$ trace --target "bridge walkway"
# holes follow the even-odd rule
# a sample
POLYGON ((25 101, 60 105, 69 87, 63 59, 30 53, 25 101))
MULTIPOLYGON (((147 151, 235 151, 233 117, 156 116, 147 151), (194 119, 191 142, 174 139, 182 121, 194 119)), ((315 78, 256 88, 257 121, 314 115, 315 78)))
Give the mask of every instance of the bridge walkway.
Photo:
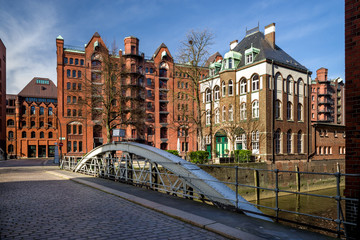
POLYGON ((97 189, 120 197, 143 206, 181 220, 217 233, 226 237, 233 239, 325 239, 332 239, 325 236, 315 233, 293 228, 279 224, 249 217, 243 214, 223 210, 213 206, 190 200, 168 195, 154 191, 104 179, 62 170, 52 170, 50 173, 97 189))

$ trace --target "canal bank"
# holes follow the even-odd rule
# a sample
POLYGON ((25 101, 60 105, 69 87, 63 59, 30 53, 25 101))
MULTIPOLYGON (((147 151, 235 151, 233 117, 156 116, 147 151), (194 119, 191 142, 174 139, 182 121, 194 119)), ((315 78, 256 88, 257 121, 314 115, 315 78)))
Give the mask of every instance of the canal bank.
MULTIPOLYGON (((275 189, 277 189, 289 192, 279 192, 279 196, 289 195, 292 192, 306 192, 331 188, 335 188, 337 183, 337 177, 335 173, 339 172, 344 173, 345 165, 345 160, 319 160, 315 161, 279 161, 274 164, 265 162, 255 163, 224 164, 220 165, 201 165, 201 168, 219 180, 226 183, 235 192, 237 188, 239 194, 247 200, 252 201, 275 197, 275 189)), ((343 177, 340 177, 340 184, 342 187, 345 183, 343 177)))

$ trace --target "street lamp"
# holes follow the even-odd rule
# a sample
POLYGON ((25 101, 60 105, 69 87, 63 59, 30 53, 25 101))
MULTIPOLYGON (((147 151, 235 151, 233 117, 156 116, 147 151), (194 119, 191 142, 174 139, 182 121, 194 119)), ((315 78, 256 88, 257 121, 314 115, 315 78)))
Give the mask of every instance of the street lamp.
MULTIPOLYGON (((60 152, 60 156, 57 158, 56 159, 56 154, 54 158, 54 163, 60 165, 59 157, 61 160, 62 156, 62 146, 63 146, 61 134, 61 125, 59 119, 55 113, 53 112, 54 115, 59 126, 59 129, 57 129, 57 141, 61 140, 59 141, 61 142, 57 143, 57 146, 60 152), (59 133, 60 130, 60 134, 59 133), (60 137, 58 136, 60 135, 60 137)), ((47 125, 51 127, 53 127, 53 125, 46 123, 44 124, 47 125)))

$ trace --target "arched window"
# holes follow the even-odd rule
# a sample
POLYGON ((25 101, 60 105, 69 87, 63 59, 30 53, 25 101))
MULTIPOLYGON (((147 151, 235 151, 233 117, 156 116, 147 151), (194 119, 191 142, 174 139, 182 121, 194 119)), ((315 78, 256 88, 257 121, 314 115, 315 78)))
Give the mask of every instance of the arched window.
POLYGON ((288 77, 287 82, 287 89, 289 95, 290 93, 290 96, 293 92, 293 79, 290 77, 288 77))
POLYGON ((252 79, 252 91, 258 91, 259 89, 259 75, 255 74, 252 79))
POLYGON ((290 154, 292 153, 292 131, 290 130, 288 130, 287 135, 287 153, 290 154))
POLYGON ((229 96, 233 95, 233 81, 231 80, 229 80, 228 85, 228 92, 229 96))
POLYGON ((220 114, 219 109, 216 109, 215 112, 215 124, 219 123, 220 121, 220 114))
POLYGON ((303 96, 304 94, 304 84, 301 78, 300 80, 299 78, 298 83, 298 94, 299 96, 303 96))
POLYGON ((14 151, 14 147, 11 143, 9 146, 8 144, 8 153, 13 153, 14 151))
POLYGON ((35 114, 35 106, 31 106, 30 110, 30 114, 33 115, 35 114))
POLYGON ((259 118, 259 102, 256 100, 255 100, 252 105, 252 118, 259 118))
POLYGON ((10 119, 7 121, 7 126, 14 126, 14 120, 10 119))
POLYGON ((33 130, 31 133, 31 138, 35 138, 35 132, 33 130))
POLYGON ((27 135, 25 131, 22 131, 22 138, 26 138, 26 134, 27 135))
POLYGON ((211 102, 211 91, 208 87, 208 89, 206 89, 206 100, 207 104, 209 102, 211 102))
POLYGON ((98 60, 92 60, 91 62, 91 66, 93 69, 97 69, 101 67, 101 62, 98 60))
POLYGON ((252 134, 252 153, 254 154, 258 154, 259 152, 259 131, 253 131, 252 134))
POLYGON ((9 131, 8 134, 8 139, 10 140, 14 139, 14 132, 13 131, 9 131))
POLYGON ((297 138, 297 152, 300 153, 298 154, 303 153, 303 149, 302 145, 303 146, 302 136, 302 132, 301 129, 298 133, 297 138))
POLYGON ((246 103, 242 103, 240 109, 240 120, 246 120, 247 116, 246 115, 246 103))
POLYGON ((275 82, 275 88, 277 92, 282 92, 283 90, 283 80, 280 74, 277 74, 275 77, 276 81, 275 82))
POLYGON ((276 154, 280 154, 281 150, 281 140, 280 129, 279 129, 275 132, 274 136, 275 144, 275 152, 276 154))
POLYGON ((222 83, 222 95, 223 97, 226 96, 226 85, 224 81, 222 83))
POLYGON ((40 138, 44 138, 44 132, 40 132, 40 138))
POLYGON ((292 103, 291 102, 287 102, 287 118, 288 120, 292 120, 293 119, 292 112, 293 112, 292 109, 292 103))
POLYGON ((44 127, 44 122, 42 121, 39 122, 39 127, 42 128, 40 127, 44 127))
POLYGON ((210 111, 207 111, 206 114, 206 124, 209 125, 210 123, 210 111))
POLYGON ((223 106, 222 111, 222 120, 223 122, 226 121, 226 108, 227 107, 223 106))
POLYGON ((35 121, 31 121, 30 123, 30 127, 35 127, 35 121))
POLYGON ((246 79, 241 79, 240 84, 240 94, 245 94, 246 92, 246 79))
POLYGON ((298 107, 297 114, 298 121, 302 121, 303 120, 302 115, 303 110, 302 109, 302 104, 298 103, 298 107))
POLYGON ((214 89, 214 99, 215 101, 220 100, 220 93, 219 86, 215 86, 214 89))
POLYGON ((49 139, 53 138, 53 133, 51 132, 48 133, 48 137, 49 139))
POLYGON ((275 118, 277 119, 281 119, 281 104, 280 100, 277 99, 275 102, 275 118))
POLYGON ((53 115, 53 109, 54 108, 50 107, 48 109, 48 114, 49 116, 53 115))
POLYGON ((44 107, 40 107, 39 111, 39 115, 44 115, 44 107))
POLYGON ((233 121, 233 107, 231 104, 229 107, 229 121, 233 121))

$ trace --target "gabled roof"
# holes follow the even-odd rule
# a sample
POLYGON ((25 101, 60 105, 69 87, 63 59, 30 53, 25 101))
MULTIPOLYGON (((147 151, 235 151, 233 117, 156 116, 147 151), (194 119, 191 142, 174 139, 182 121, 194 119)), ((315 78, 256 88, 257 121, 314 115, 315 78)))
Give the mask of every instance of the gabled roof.
POLYGON ((43 78, 35 77, 19 92, 18 96, 25 97, 49 98, 56 99, 57 99, 57 88, 55 84, 51 80, 47 78, 43 78), (49 83, 50 84, 45 84, 45 83, 49 83))
POLYGON ((154 58, 159 52, 161 48, 167 48, 167 47, 164 43, 160 43, 162 44, 157 48, 152 57, 153 60, 154 58))
POLYGON ((205 67, 209 67, 209 65, 215 61, 217 56, 221 56, 222 55, 218 52, 215 53, 209 57, 205 64, 205 67))
POLYGON ((309 71, 306 67, 302 65, 284 51, 279 47, 275 44, 275 48, 272 48, 265 38, 264 34, 259 31, 245 36, 243 40, 239 43, 237 45, 233 50, 238 52, 242 54, 242 58, 240 63, 237 67, 241 67, 245 65, 245 51, 252 47, 259 49, 261 51, 257 55, 253 62, 255 62, 267 59, 268 60, 273 60, 275 62, 290 66, 304 71, 309 71))

